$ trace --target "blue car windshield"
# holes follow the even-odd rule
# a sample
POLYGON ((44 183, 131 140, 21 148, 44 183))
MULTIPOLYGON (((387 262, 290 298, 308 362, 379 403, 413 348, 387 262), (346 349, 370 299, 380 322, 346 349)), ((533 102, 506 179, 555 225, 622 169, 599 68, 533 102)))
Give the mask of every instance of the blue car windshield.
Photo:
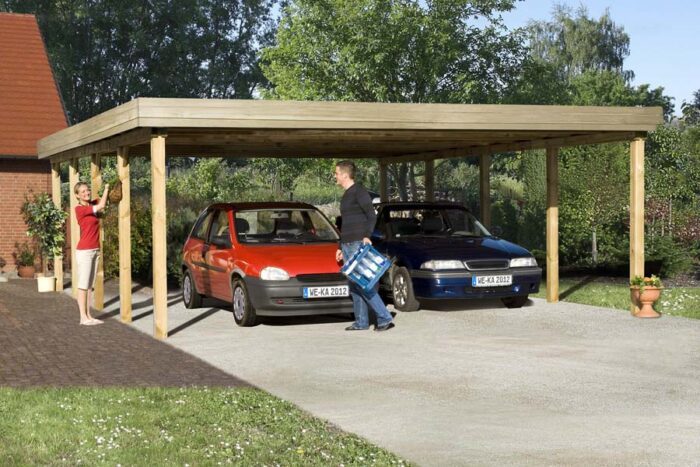
POLYGON ((389 238, 401 238, 413 236, 440 236, 483 237, 491 235, 483 225, 470 213, 465 209, 446 207, 435 208, 431 207, 404 209, 391 209, 383 219, 384 229, 389 238))

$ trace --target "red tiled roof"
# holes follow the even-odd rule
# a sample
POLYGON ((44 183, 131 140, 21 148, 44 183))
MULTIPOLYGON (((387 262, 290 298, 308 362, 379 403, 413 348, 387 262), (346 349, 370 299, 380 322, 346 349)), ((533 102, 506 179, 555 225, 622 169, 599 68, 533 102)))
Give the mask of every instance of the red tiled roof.
POLYGON ((67 127, 66 118, 36 19, 33 15, 4 13, 0 13, 0 156, 37 156, 36 144, 39 139, 67 127))

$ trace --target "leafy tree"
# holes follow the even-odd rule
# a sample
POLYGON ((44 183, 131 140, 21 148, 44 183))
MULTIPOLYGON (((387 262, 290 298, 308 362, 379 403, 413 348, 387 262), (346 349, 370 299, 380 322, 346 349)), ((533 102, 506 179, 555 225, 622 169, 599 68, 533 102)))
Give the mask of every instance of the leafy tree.
POLYGON ((514 0, 434 1, 401 0, 397 1, 365 0, 294 0, 283 10, 276 43, 263 51, 263 70, 272 85, 269 96, 283 99, 400 102, 497 102, 502 90, 512 77, 525 54, 520 37, 506 30, 499 13, 513 8, 514 0))
POLYGON ((196 161, 190 170, 173 173, 167 180, 167 188, 168 194, 176 197, 199 202, 199 209, 207 204, 217 202, 224 202, 239 198, 251 187, 250 175, 245 171, 228 168, 221 158, 201 158, 196 161))
POLYGON ((629 198, 628 146, 619 144, 606 144, 593 147, 581 147, 569 148, 562 151, 560 167, 562 216, 562 238, 575 251, 582 252, 588 250, 593 265, 599 262, 599 241, 609 244, 617 243, 620 239, 613 226, 618 225, 627 215, 626 209, 629 198))
POLYGON ((489 85, 497 86, 511 75, 502 72, 509 66, 512 71, 517 60, 513 55, 523 54, 514 38, 502 33, 504 29, 496 11, 511 9, 513 1, 439 2, 398 1, 394 2, 327 0, 322 2, 294 1, 284 11, 277 37, 277 44, 263 51, 265 73, 273 87, 267 95, 271 97, 297 99, 409 102, 479 102, 496 99, 497 95, 489 85), (477 25, 476 16, 482 17, 490 26, 480 29, 477 25), (477 49, 495 37, 495 42, 477 49), (447 51, 436 55, 435 50, 447 51))
POLYGON ((61 256, 65 241, 65 222, 68 214, 56 206, 48 193, 41 193, 34 195, 31 200, 25 196, 25 200, 21 207, 21 211, 24 221, 27 226, 27 236, 34 237, 38 245, 41 257, 42 268, 44 273, 48 273, 48 260, 52 260, 57 256, 61 256))
POLYGON ((445 159, 436 162, 435 171, 435 189, 447 199, 457 201, 469 208, 474 213, 478 216, 479 210, 480 189, 479 182, 479 170, 478 166, 465 160, 455 159, 445 159))
POLYGON ((266 84, 257 63, 259 47, 266 45, 272 38, 274 22, 271 13, 273 0, 71 0, 0 0, 0 11, 35 14, 41 28, 60 91, 71 121, 78 122, 139 96, 184 97, 251 98, 258 86, 266 84))
POLYGON ((544 249, 544 238, 546 223, 546 193, 547 189, 546 176, 546 159, 544 151, 524 151, 521 156, 519 179, 523 181, 523 194, 521 215, 519 219, 518 242, 531 249, 544 249))
POLYGON ((635 87, 628 84, 621 74, 610 71, 586 71, 570 78, 571 104, 576 105, 619 106, 659 106, 663 108, 665 120, 670 121, 673 115, 673 107, 672 98, 663 94, 663 87, 658 87, 650 90, 650 85, 645 84, 635 87))
MULTIPOLYGON (((438 1, 398 0, 293 0, 283 9, 275 44, 263 50, 262 68, 272 87, 264 96, 282 99, 381 102, 441 102, 472 103, 497 102, 515 77, 526 52, 522 45, 522 37, 506 30, 499 13, 513 8, 514 0, 460 0, 438 1)), ((390 178, 395 184, 402 200, 416 196, 421 167, 417 164, 397 164, 389 167, 390 178)))
POLYGON ((582 5, 575 11, 565 5, 555 4, 551 21, 531 21, 526 27, 533 56, 546 63, 551 63, 565 77, 569 78, 588 71, 610 71, 620 74, 628 81, 634 77, 633 72, 623 68, 625 59, 629 54, 629 37, 622 27, 617 25, 611 18, 607 9, 599 19, 590 18, 586 7, 582 5))
POLYGON ((502 102, 506 104, 549 105, 570 105, 572 100, 569 80, 559 71, 555 64, 528 57, 523 63, 520 71, 509 88, 505 92, 502 102))
POLYGON ((695 91, 693 95, 693 100, 689 102, 683 101, 681 108, 682 112, 682 116, 683 122, 687 125, 700 125, 700 89, 695 91))

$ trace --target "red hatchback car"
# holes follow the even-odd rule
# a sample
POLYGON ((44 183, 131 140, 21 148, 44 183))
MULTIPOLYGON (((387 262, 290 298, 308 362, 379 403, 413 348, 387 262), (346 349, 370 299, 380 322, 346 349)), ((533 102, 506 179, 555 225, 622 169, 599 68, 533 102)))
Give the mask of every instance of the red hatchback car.
POLYGON ((335 259, 339 238, 338 233, 325 216, 312 205, 295 202, 262 202, 258 203, 235 203, 211 205, 200 214, 183 248, 183 300, 187 308, 201 307, 202 297, 207 296, 231 302, 236 323, 242 326, 253 326, 259 316, 285 316, 342 313, 352 313, 352 307, 347 279, 340 273, 340 266, 335 259))

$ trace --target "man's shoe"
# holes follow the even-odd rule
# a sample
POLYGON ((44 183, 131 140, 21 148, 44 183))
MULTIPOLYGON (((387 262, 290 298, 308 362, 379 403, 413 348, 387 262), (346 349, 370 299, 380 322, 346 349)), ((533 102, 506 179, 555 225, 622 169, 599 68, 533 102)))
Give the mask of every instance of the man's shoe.
POLYGON ((395 324, 392 322, 390 322, 386 324, 381 326, 375 326, 374 330, 378 332, 385 331, 389 330, 395 327, 395 324))
POLYGON ((354 325, 349 326, 344 329, 347 331, 355 331, 366 330, 370 328, 365 328, 359 327, 353 324, 354 325))

